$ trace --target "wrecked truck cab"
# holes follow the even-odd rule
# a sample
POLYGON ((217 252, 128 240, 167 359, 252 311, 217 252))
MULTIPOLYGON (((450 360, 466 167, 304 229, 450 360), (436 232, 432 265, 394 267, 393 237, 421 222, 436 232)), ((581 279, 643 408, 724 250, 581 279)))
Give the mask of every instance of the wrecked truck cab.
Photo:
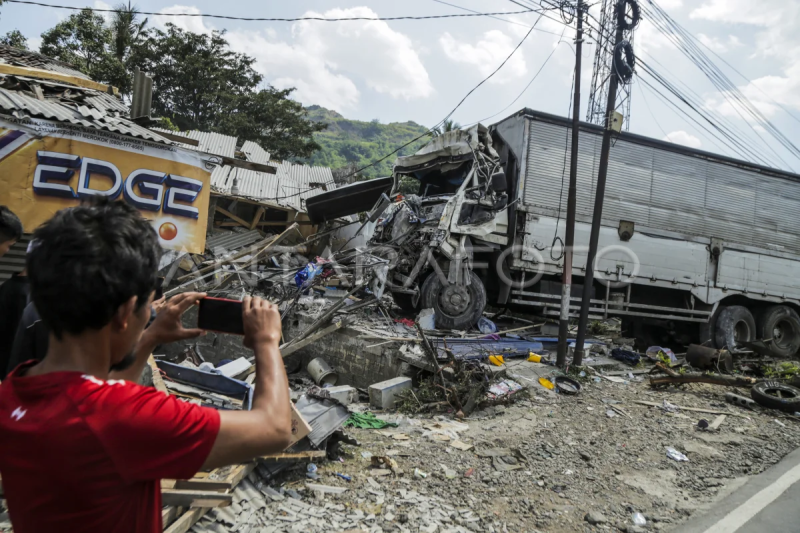
POLYGON ((383 213, 378 220, 371 244, 383 254, 392 256, 391 282, 387 286, 399 306, 409 313, 425 308, 434 308, 437 327, 449 329, 468 329, 478 321, 487 302, 485 283, 488 268, 481 277, 476 271, 475 248, 499 249, 507 243, 507 185, 500 158, 494 148, 487 128, 481 124, 468 129, 447 132, 435 138, 415 154, 398 158, 394 167, 392 197, 396 200, 383 213), (411 178, 419 182, 417 195, 399 196, 401 178, 411 178))

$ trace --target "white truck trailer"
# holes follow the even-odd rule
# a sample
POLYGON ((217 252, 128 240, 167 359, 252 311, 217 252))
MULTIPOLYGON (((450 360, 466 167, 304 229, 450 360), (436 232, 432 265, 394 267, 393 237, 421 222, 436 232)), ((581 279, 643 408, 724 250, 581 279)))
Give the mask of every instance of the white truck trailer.
MULTIPOLYGON (((713 340, 716 346, 734 348, 742 342, 764 339, 776 355, 795 355, 800 345, 800 176, 624 132, 616 137, 611 150, 596 269, 595 298, 591 300, 590 317, 622 317, 638 336, 671 334, 681 342, 713 340)), ((508 242, 516 244, 504 264, 516 283, 500 287, 496 301, 539 309, 545 316, 559 316, 563 257, 557 237, 564 239, 567 185, 570 170, 571 122, 563 118, 525 109, 491 127, 494 145, 504 163, 509 185, 508 242), (524 282, 542 272, 543 276, 533 284, 524 282)), ((578 186, 574 271, 578 284, 585 271, 603 129, 593 125, 581 124, 577 178, 578 186)), ((578 316, 581 287, 575 287, 570 308, 572 317, 578 316)))

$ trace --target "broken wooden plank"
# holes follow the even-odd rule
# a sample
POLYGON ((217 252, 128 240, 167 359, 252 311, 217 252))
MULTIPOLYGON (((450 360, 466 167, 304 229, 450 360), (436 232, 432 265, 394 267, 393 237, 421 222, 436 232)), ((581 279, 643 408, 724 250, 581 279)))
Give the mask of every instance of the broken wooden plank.
MULTIPOLYGON (((721 414, 746 418, 750 418, 746 415, 725 411, 718 410, 714 410, 695 408, 688 407, 676 406, 679 410, 694 412, 698 412, 708 414, 712 414, 721 415, 721 414)), ((655 402, 651 402, 636 400, 634 400, 633 403, 654 407, 663 407, 663 405, 655 402)))
POLYGON ((250 225, 250 229, 252 230, 256 228, 264 214, 266 210, 263 206, 259 206, 257 209, 253 219, 250 225))
POLYGON ((284 348, 280 348, 282 357, 286 357, 314 342, 343 327, 347 323, 343 320, 339 320, 326 328, 303 339, 294 343, 289 343, 289 345, 284 348))
POLYGON ((720 415, 712 421, 712 422, 709 426, 710 431, 711 430, 718 430, 727 417, 727 415, 722 414, 724 415, 720 415))
POLYGON ((200 276, 216 270, 220 267, 235 261, 251 254, 252 250, 261 247, 260 251, 255 254, 256 257, 271 247, 276 245, 292 231, 298 227, 297 224, 293 224, 278 236, 265 239, 251 246, 247 247, 243 250, 232 256, 212 264, 203 268, 180 277, 177 281, 181 282, 187 279, 200 276))
POLYGON ((162 509, 162 527, 166 528, 170 525, 180 516, 186 511, 183 507, 168 506, 162 509))
POLYGON ((204 515, 208 512, 209 508, 196 508, 186 512, 177 519, 171 526, 164 530, 164 533, 187 533, 200 519, 204 515))
POLYGON ((219 206, 215 206, 215 211, 229 218, 237 223, 242 226, 248 229, 252 229, 249 223, 243 219, 223 208, 219 206))
POLYGON ((174 484, 172 488, 180 490, 199 491, 209 491, 220 492, 232 489, 231 484, 224 480, 217 480, 205 478, 193 478, 188 480, 174 480, 174 484))
POLYGON ((187 507, 192 507, 192 504, 197 501, 212 502, 214 505, 207 504, 206 507, 225 507, 232 503, 233 494, 229 494, 211 491, 167 489, 162 491, 162 505, 169 505, 187 507))
POLYGON ((240 465, 237 465, 225 479, 229 483, 231 488, 235 488, 238 484, 243 479, 248 475, 254 470, 256 466, 256 462, 252 462, 240 465))
POLYGON ((325 458, 327 453, 326 450, 308 450, 310 451, 296 452, 291 452, 262 456, 259 459, 270 462, 295 461, 300 461, 325 458))
POLYGON ((154 387, 161 392, 168 393, 168 391, 165 385, 160 371, 154 358, 151 353, 147 361, 152 373, 152 379, 154 387))

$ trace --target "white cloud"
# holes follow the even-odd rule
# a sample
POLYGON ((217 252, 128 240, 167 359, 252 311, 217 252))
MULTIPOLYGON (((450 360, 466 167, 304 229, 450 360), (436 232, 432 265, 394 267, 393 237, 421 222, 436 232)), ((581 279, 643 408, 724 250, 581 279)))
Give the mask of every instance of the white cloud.
POLYGON ((683 0, 660 0, 659 5, 665 10, 675 10, 681 8, 683 5, 683 0))
MULTIPOLYGON (((166 16, 160 15, 154 17, 153 22, 157 27, 164 28, 167 23, 171 23, 177 27, 186 31, 203 34, 210 34, 214 28, 206 25, 204 17, 166 16)), ((176 4, 170 7, 162 8, 159 12, 165 15, 172 14, 199 14, 202 12, 196 7, 176 4)))
MULTIPOLYGON (((257 59, 254 68, 265 77, 265 81, 278 88, 297 87, 293 97, 305 104, 316 104, 339 111, 355 108, 361 96, 357 81, 376 92, 389 95, 393 99, 410 100, 430 97, 435 92, 426 69, 419 56, 419 51, 405 34, 394 30, 385 21, 354 21, 332 24, 310 21, 299 21, 292 26, 290 39, 281 40, 276 30, 271 28, 255 31, 234 30, 225 34, 234 51, 247 54, 257 59)), ((202 17, 177 17, 158 16, 154 22, 162 28, 168 21, 183 29, 199 33, 210 33, 215 27, 206 24, 202 17)), ((331 9, 323 13, 307 12, 303 15, 331 18, 354 17, 378 17, 369 7, 354 7, 346 9, 331 9)), ((163 13, 201 13, 195 6, 177 5, 160 10, 163 13)))
MULTIPOLYGON (((113 9, 111 5, 101 0, 95 0, 93 5, 94 9, 107 10, 113 9)), ((110 24, 112 17, 112 13, 104 11, 98 14, 104 18, 106 24, 110 24)))
MULTIPOLYGON (((800 2, 779 0, 763 0, 759 2, 752 2, 748 0, 706 0, 692 12, 690 17, 722 23, 753 26, 760 30, 755 39, 755 55, 778 60, 783 69, 782 75, 767 75, 739 88, 768 118, 778 113, 781 105, 800 109, 800 101, 796 96, 800 91, 800 34, 797 30, 800 25, 800 2)), ((718 93, 707 100, 706 105, 717 109, 730 116, 740 116, 718 93)), ((736 37, 729 37, 729 47, 742 44, 736 37)))
POLYGON ((739 38, 733 35, 728 36, 727 41, 716 37, 711 37, 700 32, 697 36, 699 41, 713 51, 717 53, 724 53, 729 51, 729 50, 743 46, 739 38))
MULTIPOLYGON (((457 40, 449 33, 444 33, 440 39, 440 44, 446 56, 455 62, 474 66, 482 77, 488 76, 508 57, 517 45, 509 35, 498 30, 492 30, 483 34, 482 38, 477 43, 462 42, 457 40)), ((517 79, 527 74, 527 67, 523 53, 520 49, 512 56, 501 70, 491 79, 489 83, 503 83, 517 79)))
POLYGON ((700 139, 682 130, 678 130, 670 133, 662 139, 665 141, 697 149, 702 148, 702 143, 700 139))
POLYGON ((296 87, 297 91, 293 93, 293 97, 307 104, 316 104, 339 111, 355 107, 359 101, 360 93, 354 82, 345 75, 336 73, 326 62, 322 55, 315 54, 313 50, 283 42, 275 42, 258 33, 231 32, 227 37, 233 49, 247 53, 256 58, 255 69, 264 75, 267 81, 277 88, 296 87))
MULTIPOLYGON (((636 30, 636 48, 641 49, 646 52, 650 52, 654 50, 674 48, 673 41, 663 33, 647 18, 643 18, 636 30)), ((672 39, 683 41, 681 36, 672 32, 672 39)))

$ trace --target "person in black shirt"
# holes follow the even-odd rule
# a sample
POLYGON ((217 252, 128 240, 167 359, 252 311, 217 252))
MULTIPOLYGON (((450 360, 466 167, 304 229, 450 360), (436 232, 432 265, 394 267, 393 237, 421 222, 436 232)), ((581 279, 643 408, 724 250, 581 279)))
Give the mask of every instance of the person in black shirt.
MULTIPOLYGON (((8 280, 0 285, 0 374, 4 371, 8 363, 17 328, 24 309, 28 301, 28 279, 24 272, 15 274, 8 280)), ((23 229, 20 219, 5 206, 0 206, 0 258, 22 237, 23 229)))

